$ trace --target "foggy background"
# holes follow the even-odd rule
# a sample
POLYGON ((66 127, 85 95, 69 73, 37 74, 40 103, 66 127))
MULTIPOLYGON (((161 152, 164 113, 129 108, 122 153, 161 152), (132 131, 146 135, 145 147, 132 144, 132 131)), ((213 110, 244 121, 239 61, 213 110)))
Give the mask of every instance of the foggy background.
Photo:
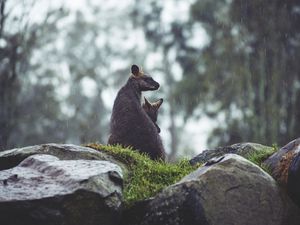
POLYGON ((207 148, 247 141, 270 145, 275 144, 282 145, 299 136, 300 124, 300 0, 167 0, 161 1, 119 0, 38 0, 0 0, 0 150, 49 142, 81 144, 92 142, 106 143, 108 137, 110 116, 113 102, 117 92, 128 79, 131 64, 141 65, 145 71, 161 84, 161 88, 154 92, 146 92, 145 96, 153 101, 162 97, 164 101, 159 113, 158 123, 162 130, 161 135, 170 161, 182 156, 189 157, 207 148))

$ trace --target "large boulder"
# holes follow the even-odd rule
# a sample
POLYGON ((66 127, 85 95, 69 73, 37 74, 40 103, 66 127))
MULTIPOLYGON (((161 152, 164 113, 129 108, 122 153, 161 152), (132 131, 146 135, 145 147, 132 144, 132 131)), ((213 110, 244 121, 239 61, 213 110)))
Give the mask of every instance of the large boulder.
POLYGON ((179 182, 165 189, 159 194, 148 204, 146 212, 136 224, 149 225, 220 225, 228 224, 259 225, 293 225, 300 224, 300 211, 280 189, 275 180, 260 168, 254 164, 240 156, 232 154, 227 154, 222 158, 215 160, 217 163, 202 167, 193 172, 185 177, 179 182))
POLYGON ((298 152, 295 156, 290 165, 288 173, 287 186, 287 192, 288 194, 295 203, 300 207, 300 160, 299 145, 298 147, 298 152))
POLYGON ((69 144, 57 144, 51 143, 49 144, 45 144, 32 146, 21 148, 17 148, 0 152, 0 170, 8 169, 13 167, 17 165, 29 156, 36 154, 46 154, 55 156, 63 160, 74 160, 78 159, 97 160, 104 160, 111 161, 119 165, 124 169, 126 167, 112 157, 102 152, 86 147, 69 144))
POLYGON ((300 207, 300 191, 299 193, 300 187, 300 137, 290 142, 275 153, 266 160, 265 159, 264 165, 270 170, 271 174, 280 185, 286 190, 288 194, 295 203, 300 207))
POLYGON ((226 154, 232 153, 233 154, 237 154, 242 156, 245 157, 253 153, 258 153, 262 151, 266 151, 267 150, 272 151, 273 148, 271 147, 255 143, 251 143, 249 142, 247 143, 239 143, 228 146, 223 147, 219 147, 215 149, 205 150, 198 155, 191 159, 190 162, 193 166, 194 165, 198 163, 202 164, 206 162, 215 157, 220 157, 226 154))
POLYGON ((61 160, 57 157, 50 155, 42 154, 38 154, 29 157, 24 160, 18 165, 12 168, 0 171, 0 223, 7 225, 62 225, 92 225, 97 224, 106 225, 117 224, 120 213, 122 193, 122 172, 121 167, 109 161, 80 159, 76 160, 61 160))

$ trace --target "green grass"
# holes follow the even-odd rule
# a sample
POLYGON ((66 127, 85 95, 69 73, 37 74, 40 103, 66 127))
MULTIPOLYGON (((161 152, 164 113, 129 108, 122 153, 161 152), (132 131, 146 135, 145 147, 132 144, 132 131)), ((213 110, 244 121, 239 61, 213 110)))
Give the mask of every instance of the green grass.
POLYGON ((263 160, 264 161, 270 156, 278 150, 278 146, 274 145, 271 147, 267 147, 259 151, 256 151, 252 152, 245 156, 245 158, 257 165, 259 166, 268 173, 270 174, 270 170, 267 166, 263 164, 263 160))
POLYGON ((120 146, 113 146, 97 144, 89 144, 85 146, 101 151, 103 151, 113 156, 114 158, 128 166, 129 174, 125 178, 125 184, 123 193, 124 199, 124 204, 129 205, 136 201, 146 199, 153 196, 164 188, 178 181, 183 177, 196 169, 199 165, 195 166, 191 166, 187 160, 182 160, 175 164, 168 163, 161 161, 157 161, 151 160, 148 156, 139 153, 131 149, 127 148, 123 148, 120 146))

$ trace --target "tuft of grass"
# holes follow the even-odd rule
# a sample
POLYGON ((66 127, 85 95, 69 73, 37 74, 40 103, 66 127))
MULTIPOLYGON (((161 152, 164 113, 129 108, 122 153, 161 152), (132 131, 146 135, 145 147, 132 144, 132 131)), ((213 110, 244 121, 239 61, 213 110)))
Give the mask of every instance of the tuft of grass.
POLYGON ((264 148, 259 151, 254 151, 245 156, 245 158, 257 165, 259 166, 268 173, 270 173, 270 168, 263 164, 264 161, 278 150, 278 147, 275 145, 271 146, 273 147, 268 147, 264 148))
POLYGON ((128 167, 129 173, 127 177, 125 177, 125 182, 123 194, 124 198, 124 203, 128 206, 137 201, 149 198, 153 196, 164 188, 178 181, 183 177, 196 169, 200 165, 192 166, 189 164, 188 160, 182 160, 175 164, 168 163, 161 161, 156 161, 152 160, 146 155, 133 150, 129 148, 124 148, 118 145, 114 146, 97 144, 93 143, 85 146, 101 151, 105 152, 113 156, 117 160, 127 165, 128 167))

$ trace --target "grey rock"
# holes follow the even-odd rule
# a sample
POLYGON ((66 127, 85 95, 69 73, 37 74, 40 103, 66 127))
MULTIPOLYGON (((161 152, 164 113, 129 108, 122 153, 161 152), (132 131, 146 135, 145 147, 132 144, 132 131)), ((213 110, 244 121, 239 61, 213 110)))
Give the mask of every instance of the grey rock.
POLYGON ((298 146, 298 152, 294 157, 289 167, 287 183, 287 192, 288 194, 295 203, 300 207, 300 165, 300 146, 298 146))
POLYGON ((227 154, 224 158, 215 163, 210 166, 203 166, 185 177, 179 182, 165 189, 159 194, 149 203, 147 212, 138 224, 147 225, 153 224, 158 225, 225 225, 264 225, 268 224, 273 225, 292 225, 300 224, 300 211, 280 189, 275 180, 260 168, 254 164, 240 156, 232 154, 227 154))
POLYGON ((266 160, 265 160, 263 164, 270 169, 271 174, 278 183, 286 190, 288 194, 295 203, 300 207, 300 191, 299 193, 300 187, 300 137, 290 142, 275 153, 266 160))
POLYGON ((288 154, 294 154, 298 147, 299 149, 300 142, 300 138, 299 138, 290 142, 283 147, 281 148, 267 159, 264 163, 265 164, 273 171, 277 168, 282 160, 288 156, 288 154))
POLYGON ((1 224, 5 224, 22 225, 26 224, 35 225, 41 224, 46 225, 54 225, 58 224, 71 225, 84 224, 88 225, 101 224, 106 225, 115 224, 118 222, 121 206, 123 179, 122 171, 121 167, 111 162, 98 160, 60 160, 57 156, 45 155, 34 155, 27 158, 14 168, 0 171, 0 218, 1 224))
POLYGON ((149 198, 147 199, 138 201, 133 203, 130 207, 126 207, 123 211, 122 217, 119 225, 129 225, 140 224, 140 222, 143 218, 146 213, 147 212, 149 203, 153 200, 153 198, 149 198))
POLYGON ((102 152, 86 147, 69 144, 58 144, 51 143, 45 144, 32 146, 21 148, 17 148, 0 152, 0 170, 8 169, 17 166, 18 164, 29 156, 36 154, 46 154, 55 156, 62 160, 74 160, 78 159, 97 160, 104 160, 111 161, 121 166, 123 170, 127 168, 124 165, 117 161, 112 157, 102 152))
POLYGON ((272 147, 267 146, 255 143, 249 143, 239 143, 228 146, 223 147, 219 147, 215 149, 207 150, 205 150, 198 155, 191 159, 190 162, 193 165, 200 163, 202 164, 206 162, 215 157, 220 157, 226 154, 232 153, 233 154, 237 154, 245 157, 246 156, 252 153, 261 151, 266 149, 267 148, 272 149, 272 147))
POLYGON ((299 138, 290 142, 276 152, 263 162, 263 164, 267 166, 271 171, 272 172, 272 176, 280 183, 284 185, 285 185, 287 177, 287 171, 290 164, 292 160, 297 153, 300 145, 300 138, 299 138), (285 171, 285 174, 283 174, 283 171, 285 171))

